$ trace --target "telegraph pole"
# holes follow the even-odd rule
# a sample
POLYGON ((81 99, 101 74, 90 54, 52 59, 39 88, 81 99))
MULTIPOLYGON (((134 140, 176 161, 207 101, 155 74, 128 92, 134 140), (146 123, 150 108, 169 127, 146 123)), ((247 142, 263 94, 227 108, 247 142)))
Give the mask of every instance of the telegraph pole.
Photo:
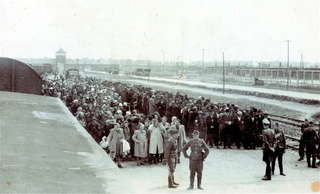
MULTIPOLYGON (((148 68, 150 71, 149 64, 149 57, 148 60, 148 68)), ((148 74, 148 84, 149 82, 149 78, 150 74, 148 74)))
POLYGON ((201 54, 203 54, 202 65, 202 76, 204 73, 204 50, 206 49, 202 49, 203 53, 201 54))
POLYGON ((224 58, 224 51, 223 53, 223 95, 225 92, 225 71, 224 58))
POLYGON ((290 40, 286 40, 287 44, 287 85, 286 89, 288 90, 289 84, 289 75, 290 77, 289 73, 290 75, 289 68, 289 46, 290 40))
POLYGON ((301 54, 300 67, 300 69, 304 69, 303 55, 304 54, 301 54))
POLYGON ((164 77, 164 73, 165 63, 165 52, 163 52, 163 75, 164 77))

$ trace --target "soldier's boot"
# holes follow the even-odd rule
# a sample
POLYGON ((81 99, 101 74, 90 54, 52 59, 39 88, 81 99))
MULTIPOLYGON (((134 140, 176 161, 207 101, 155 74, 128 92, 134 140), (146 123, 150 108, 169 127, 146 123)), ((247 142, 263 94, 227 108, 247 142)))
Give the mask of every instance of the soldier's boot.
POLYGON ((261 179, 264 180, 271 180, 271 176, 269 175, 265 176, 261 179))
POLYGON ((190 186, 186 189, 189 190, 190 190, 194 188, 194 177, 190 177, 190 186))
POLYGON ((271 175, 268 175, 267 169, 265 172, 264 178, 263 176, 262 180, 271 180, 271 175))
POLYGON ((169 175, 168 177, 168 188, 176 188, 177 186, 173 184, 173 181, 171 177, 169 175))
POLYGON ((311 166, 310 159, 311 158, 307 157, 307 162, 309 169, 311 166))
POLYGON ((175 185, 179 185, 179 184, 175 182, 174 177, 175 176, 172 176, 173 184, 175 185))
POLYGON ((202 177, 197 177, 197 183, 198 189, 203 190, 202 186, 201 188, 201 183, 202 177))
POLYGON ((316 160, 314 156, 312 159, 312 168, 317 168, 316 164, 316 160))
POLYGON ((283 172, 283 166, 284 165, 280 164, 279 163, 280 175, 285 176, 286 176, 283 172))

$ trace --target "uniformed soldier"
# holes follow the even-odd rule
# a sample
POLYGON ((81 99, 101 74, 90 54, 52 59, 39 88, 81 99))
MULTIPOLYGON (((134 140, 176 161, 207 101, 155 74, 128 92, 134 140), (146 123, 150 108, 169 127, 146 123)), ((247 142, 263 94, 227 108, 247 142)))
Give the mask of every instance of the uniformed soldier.
POLYGON ((262 135, 263 147, 262 145, 263 153, 263 160, 266 164, 266 168, 265 175, 262 179, 263 180, 271 180, 271 168, 270 163, 272 162, 273 158, 274 149, 275 137, 275 132, 268 126, 270 126, 270 122, 266 119, 263 120, 263 124, 264 130, 262 131, 262 135))
POLYGON ((317 136, 313 121, 310 121, 309 123, 309 127, 305 129, 304 130, 302 140, 305 143, 306 147, 307 162, 309 169, 310 167, 314 168, 317 168, 316 163, 315 165, 316 159, 316 145, 318 141, 318 136, 317 136), (312 156, 312 165, 311 167, 310 160, 312 156))
POLYGON ((190 187, 189 185, 188 190, 192 190, 194 186, 194 182, 195 172, 197 172, 197 183, 198 189, 204 190, 201 186, 202 173, 203 167, 203 162, 208 155, 209 153, 209 149, 204 140, 199 138, 199 131, 195 130, 192 132, 193 139, 188 142, 184 147, 183 150, 182 149, 185 158, 189 158, 190 181, 190 187), (190 157, 187 153, 188 148, 191 147, 191 150, 190 157))
POLYGON ((167 142, 165 149, 165 151, 163 163, 165 165, 167 164, 169 172, 168 179, 168 187, 171 188, 176 188, 179 184, 174 181, 174 174, 173 174, 175 171, 177 160, 176 162, 177 156, 177 150, 178 144, 177 140, 179 135, 179 131, 177 130, 175 126, 171 126, 170 129, 170 134, 171 134, 167 142))
POLYGON ((301 126, 301 135, 299 145, 299 153, 300 159, 299 157, 298 161, 304 160, 305 145, 303 141, 302 140, 303 134, 304 132, 304 128, 305 130, 308 126, 309 128, 309 122, 307 118, 305 120, 305 124, 304 122, 301 126))

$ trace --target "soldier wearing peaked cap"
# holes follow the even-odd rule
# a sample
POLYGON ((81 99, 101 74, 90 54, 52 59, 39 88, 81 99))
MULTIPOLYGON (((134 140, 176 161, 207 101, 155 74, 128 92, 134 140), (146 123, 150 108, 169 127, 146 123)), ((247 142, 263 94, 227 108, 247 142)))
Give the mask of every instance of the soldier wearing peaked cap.
POLYGON ((263 176, 262 180, 271 180, 271 168, 270 163, 272 162, 273 158, 274 149, 275 137, 275 132, 269 127, 270 122, 266 119, 264 119, 263 122, 264 129, 262 132, 263 147, 262 145, 263 153, 263 160, 266 164, 266 169, 264 177, 263 176))
POLYGON ((175 172, 176 166, 177 160, 176 162, 177 157, 177 153, 178 143, 179 132, 176 128, 175 126, 171 126, 170 131, 170 136, 167 142, 165 149, 165 153, 163 163, 165 165, 167 164, 169 172, 168 179, 168 187, 171 188, 176 188, 179 184, 175 182, 173 173, 175 172))
POLYGON ((195 174, 197 171, 197 183, 198 189, 204 190, 201 186, 202 177, 203 163, 203 162, 208 155, 210 151, 204 140, 199 138, 199 131, 195 130, 192 132, 193 139, 188 142, 183 148, 183 153, 185 158, 189 158, 190 181, 190 186, 188 187, 188 191, 189 190, 193 189, 194 185, 194 180, 195 174), (190 155, 187 154, 187 150, 191 147, 191 151, 190 155))
POLYGON ((302 137, 302 141, 306 146, 307 165, 308 165, 309 168, 317 168, 316 163, 316 145, 318 142, 318 138, 315 126, 313 121, 310 121, 309 123, 309 127, 305 128, 302 137), (312 159, 312 166, 311 163, 311 157, 312 159))

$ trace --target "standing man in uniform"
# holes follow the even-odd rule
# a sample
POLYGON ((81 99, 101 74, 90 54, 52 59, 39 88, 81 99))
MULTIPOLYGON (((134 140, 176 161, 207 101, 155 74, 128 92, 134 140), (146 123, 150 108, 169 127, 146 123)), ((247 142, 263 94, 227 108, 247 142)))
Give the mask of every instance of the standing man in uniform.
POLYGON ((202 173, 203 167, 203 162, 208 155, 209 153, 209 149, 204 140, 199 138, 199 131, 195 130, 192 132, 193 139, 188 142, 184 147, 183 149, 183 153, 185 158, 189 158, 190 181, 190 187, 189 185, 188 190, 194 189, 194 182, 195 172, 197 172, 197 183, 198 189, 204 190, 201 186, 202 173), (187 153, 188 148, 191 147, 191 150, 190 157, 187 153))
POLYGON ((270 162, 274 161, 273 160, 274 147, 275 139, 275 132, 268 126, 270 126, 270 122, 266 119, 263 119, 263 125, 264 129, 262 132, 262 139, 263 143, 262 147, 263 151, 263 160, 266 164, 266 168, 265 175, 262 179, 263 180, 271 180, 271 169, 270 162))
POLYGON ((314 125, 313 121, 310 121, 309 123, 309 127, 304 130, 302 140, 305 143, 306 147, 307 163, 309 168, 317 168, 316 163, 316 145, 318 142, 318 138, 314 125), (312 156, 312 167, 310 162, 310 160, 312 156))
POLYGON ((275 165, 276 160, 278 157, 278 163, 280 171, 280 175, 285 176, 286 176, 283 172, 283 155, 287 146, 286 144, 286 140, 284 132, 279 128, 279 124, 280 123, 276 122, 274 128, 275 126, 274 132, 275 130, 275 146, 274 144, 275 151, 273 156, 272 167, 272 175, 274 175, 275 165))
POLYGON ((304 125, 303 123, 301 126, 301 137, 299 143, 299 153, 300 159, 299 157, 298 161, 304 160, 305 145, 303 141, 302 140, 302 136, 303 138, 302 134, 304 133, 304 128, 305 130, 308 126, 309 128, 308 119, 305 119, 304 125))
POLYGON ((163 162, 163 166, 167 164, 169 172, 168 179, 168 187, 171 188, 176 188, 179 184, 174 181, 174 174, 173 174, 175 170, 177 161, 176 162, 177 156, 177 152, 178 144, 177 140, 179 135, 179 131, 177 130, 175 126, 171 126, 170 129, 170 133, 171 135, 167 142, 165 149, 165 153, 163 162))

